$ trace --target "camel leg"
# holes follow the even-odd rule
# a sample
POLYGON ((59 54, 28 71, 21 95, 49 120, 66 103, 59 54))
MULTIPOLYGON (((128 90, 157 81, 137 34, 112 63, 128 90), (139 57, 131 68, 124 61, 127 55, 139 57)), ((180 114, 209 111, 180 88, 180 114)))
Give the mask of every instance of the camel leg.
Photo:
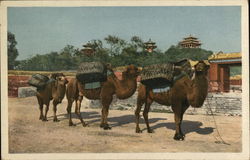
POLYGON ((139 126, 140 113, 142 106, 144 103, 143 99, 140 99, 138 96, 137 101, 137 107, 135 111, 135 117, 136 129, 136 133, 142 133, 142 132, 139 126))
POLYGON ((177 140, 184 140, 184 135, 182 134, 181 127, 182 115, 183 117, 182 112, 181 104, 178 105, 173 105, 172 108, 174 112, 175 122, 176 128, 176 132, 174 136, 174 139, 177 140))
POLYGON ((46 104, 45 115, 43 119, 43 121, 48 121, 47 116, 47 115, 49 108, 49 104, 50 103, 46 104))
POLYGON ((81 104, 83 97, 84 96, 79 96, 77 101, 76 104, 75 112, 78 117, 80 120, 83 126, 84 127, 88 126, 84 121, 81 116, 80 107, 81 109, 81 104))
POLYGON ((188 109, 189 105, 187 100, 183 102, 182 107, 181 119, 180 126, 180 130, 181 136, 182 134, 185 139, 185 133, 184 135, 181 129, 182 122, 183 120, 183 116, 186 110, 188 109))
POLYGON ((148 133, 153 133, 153 130, 150 128, 148 118, 148 113, 150 108, 150 104, 151 105, 153 101, 148 97, 147 97, 144 110, 143 112, 143 116, 146 124, 148 133))
POLYGON ((109 111, 109 107, 111 103, 113 98, 112 95, 110 96, 105 96, 105 99, 101 99, 102 105, 102 115, 100 127, 104 129, 105 130, 111 129, 111 128, 108 124, 107 119, 109 111))
POLYGON ((54 117, 53 121, 55 122, 59 122, 59 119, 58 121, 56 113, 57 110, 57 106, 59 102, 55 100, 53 100, 53 107, 54 117))
POLYGON ((39 106, 40 114, 39 120, 43 120, 44 116, 43 115, 43 104, 42 100, 38 97, 37 98, 39 106))
POLYGON ((103 128, 104 126, 104 109, 102 107, 101 113, 102 117, 101 115, 101 120, 100 127, 103 128))
POLYGON ((75 124, 73 124, 71 114, 71 112, 73 101, 72 99, 68 99, 67 111, 69 118, 69 126, 75 126, 75 124))

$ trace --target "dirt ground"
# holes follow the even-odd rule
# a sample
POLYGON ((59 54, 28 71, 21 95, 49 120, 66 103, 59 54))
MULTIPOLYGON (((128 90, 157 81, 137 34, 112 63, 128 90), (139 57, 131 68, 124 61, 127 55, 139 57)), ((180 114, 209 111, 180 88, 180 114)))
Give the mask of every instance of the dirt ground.
POLYGON ((112 130, 105 131, 99 127, 100 121, 100 113, 101 109, 91 109, 82 107, 81 110, 83 118, 91 126, 83 128, 80 122, 73 113, 73 122, 77 124, 75 127, 69 127, 66 111, 66 106, 67 102, 65 98, 62 104, 58 105, 58 118, 61 122, 53 122, 53 113, 51 104, 48 116, 48 122, 43 122, 39 120, 39 108, 35 97, 30 97, 26 98, 9 98, 9 153, 78 153, 91 152, 98 153, 109 152, 113 153, 122 152, 207 152, 241 152, 241 117, 215 116, 218 128, 221 136, 229 145, 214 142, 218 136, 213 120, 213 116, 199 115, 184 115, 184 122, 182 126, 183 131, 186 135, 185 141, 175 141, 173 138, 175 132, 174 117, 172 113, 149 113, 150 124, 156 133, 147 133, 143 118, 140 125, 143 132, 139 134, 135 132, 134 114, 133 110, 119 111, 121 110, 110 110, 109 115, 109 120, 112 130))

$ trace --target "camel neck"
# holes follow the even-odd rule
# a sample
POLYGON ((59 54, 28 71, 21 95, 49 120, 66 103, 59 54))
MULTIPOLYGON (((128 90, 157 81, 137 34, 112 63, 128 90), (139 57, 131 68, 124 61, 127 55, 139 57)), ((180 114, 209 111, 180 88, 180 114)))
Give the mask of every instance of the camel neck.
POLYGON ((116 94, 119 99, 124 99, 128 98, 133 95, 136 90, 137 86, 136 77, 129 77, 123 76, 123 79, 122 80, 118 80, 116 77, 114 84, 116 89, 116 94))
POLYGON ((190 90, 189 96, 189 100, 190 104, 194 107, 200 107, 202 106, 205 99, 207 95, 208 89, 208 81, 206 75, 203 73, 196 73, 195 77, 192 81, 192 88, 190 90))
POLYGON ((65 94, 66 88, 66 86, 64 85, 60 85, 55 82, 52 82, 52 87, 53 85, 52 92, 53 93, 57 93, 55 94, 59 95, 59 97, 63 98, 65 94))

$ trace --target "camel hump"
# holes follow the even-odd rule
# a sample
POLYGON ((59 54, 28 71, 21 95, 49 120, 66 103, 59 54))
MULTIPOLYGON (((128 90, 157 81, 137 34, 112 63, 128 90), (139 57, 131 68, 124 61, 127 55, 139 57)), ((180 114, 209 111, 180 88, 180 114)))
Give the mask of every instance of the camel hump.
POLYGON ((103 82, 107 80, 107 67, 104 63, 98 62, 85 62, 80 64, 78 69, 77 72, 76 76, 77 80, 81 82, 82 83, 102 82, 103 82))
POLYGON ((45 87, 48 81, 49 81, 49 77, 41 74, 35 74, 33 75, 32 75, 28 82, 28 84, 37 88, 40 90, 45 87))

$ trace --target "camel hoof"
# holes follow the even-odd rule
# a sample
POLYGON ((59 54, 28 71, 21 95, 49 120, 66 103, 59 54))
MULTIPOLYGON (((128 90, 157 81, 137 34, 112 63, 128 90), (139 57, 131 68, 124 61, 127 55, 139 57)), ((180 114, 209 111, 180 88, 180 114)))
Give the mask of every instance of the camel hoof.
POLYGON ((142 129, 141 131, 138 127, 136 130, 136 133, 142 133, 142 129))
POLYGON ((61 120, 59 120, 57 118, 52 120, 54 121, 52 122, 59 122, 61 120))
POLYGON ((70 122, 69 121, 69 126, 76 126, 74 123, 70 122))
POLYGON ((102 124, 99 126, 105 130, 111 130, 111 126, 110 128, 108 124, 102 124))
POLYGON ((90 126, 86 123, 81 124, 84 126, 82 127, 88 127, 90 126))
POLYGON ((183 141, 185 137, 185 135, 181 134, 175 134, 174 139, 174 140, 183 141))
POLYGON ((45 118, 43 118, 42 121, 44 122, 49 121, 45 118))
POLYGON ((106 130, 111 130, 111 127, 107 126, 102 129, 106 130))
POLYGON ((152 129, 148 129, 148 133, 154 133, 154 130, 152 129))

